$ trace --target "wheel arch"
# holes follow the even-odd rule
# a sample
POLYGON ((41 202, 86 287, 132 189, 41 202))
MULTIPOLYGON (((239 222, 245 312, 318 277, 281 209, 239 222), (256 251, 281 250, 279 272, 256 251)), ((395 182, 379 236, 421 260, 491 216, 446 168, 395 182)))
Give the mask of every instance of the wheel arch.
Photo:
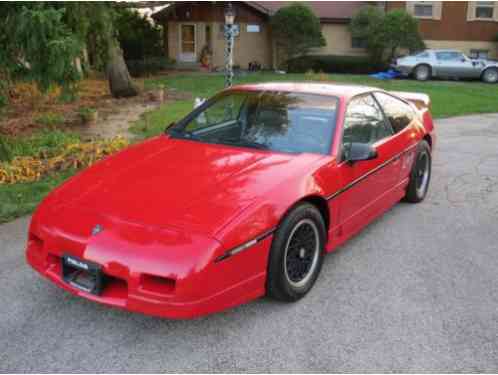
POLYGON ((425 136, 424 134, 423 140, 427 141, 427 143, 428 143, 431 150, 432 150, 432 138, 430 134, 426 134, 425 136))
POLYGON ((282 220, 296 207, 301 204, 306 203, 310 204, 316 208, 320 213, 324 221, 325 226, 326 230, 326 236, 330 227, 330 209, 327 200, 323 197, 319 195, 309 195, 302 198, 289 207, 282 216, 282 220))
POLYGON ((480 77, 481 81, 486 71, 491 70, 496 70, 498 73, 498 67, 496 66, 487 66, 489 67, 485 67, 481 72, 480 77))

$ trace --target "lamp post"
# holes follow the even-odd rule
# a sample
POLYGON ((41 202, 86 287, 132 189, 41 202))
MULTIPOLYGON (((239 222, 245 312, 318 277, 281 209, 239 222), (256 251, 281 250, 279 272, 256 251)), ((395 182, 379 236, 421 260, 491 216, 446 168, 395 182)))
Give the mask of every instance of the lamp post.
POLYGON ((236 30, 234 29, 235 12, 230 1, 225 9, 225 36, 226 40, 225 51, 225 87, 229 87, 232 86, 233 76, 234 76, 233 69, 233 54, 234 38, 236 30))

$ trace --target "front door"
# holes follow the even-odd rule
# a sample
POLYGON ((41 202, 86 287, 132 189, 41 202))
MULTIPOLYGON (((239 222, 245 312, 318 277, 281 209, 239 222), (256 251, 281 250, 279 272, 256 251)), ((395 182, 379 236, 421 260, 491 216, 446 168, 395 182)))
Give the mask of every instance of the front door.
POLYGON ((376 150, 378 155, 374 160, 359 161, 352 164, 343 160, 339 165, 341 184, 344 192, 337 197, 336 203, 339 208, 339 221, 340 227, 338 235, 344 240, 350 237, 357 232, 381 212, 385 208, 393 204, 395 199, 393 191, 399 181, 400 169, 400 161, 396 159, 396 153, 391 144, 393 137, 393 131, 391 126, 386 120, 377 102, 370 93, 353 99, 349 104, 346 113, 344 122, 342 146, 345 154, 352 142, 372 145, 376 150))
POLYGON ((436 66, 436 72, 438 76, 445 77, 468 78, 478 78, 480 75, 480 67, 471 60, 461 53, 456 51, 442 51, 440 52, 436 52, 436 57, 437 61, 436 66))
POLYGON ((185 62, 196 62, 196 49, 195 24, 180 24, 180 49, 179 60, 185 62))

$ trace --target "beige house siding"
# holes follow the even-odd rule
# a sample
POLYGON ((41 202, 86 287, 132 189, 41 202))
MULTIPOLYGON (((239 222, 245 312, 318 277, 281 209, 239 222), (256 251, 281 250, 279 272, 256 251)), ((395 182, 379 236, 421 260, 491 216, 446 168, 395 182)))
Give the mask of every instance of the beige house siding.
MULTIPOLYGON (((247 32, 247 23, 239 23, 240 33, 235 39, 234 58, 234 65, 238 65, 242 68, 247 69, 249 62, 254 61, 261 63, 263 67, 268 68, 272 67, 272 54, 270 34, 269 28, 267 24, 259 24, 260 32, 247 32)), ((224 55, 225 41, 223 31, 223 24, 219 22, 196 22, 196 49, 197 61, 200 61, 200 53, 207 42, 205 33, 206 25, 210 25, 212 38, 211 44, 213 54, 211 63, 213 67, 224 67, 224 55)), ((180 37, 179 33, 181 22, 170 22, 168 24, 168 57, 172 58, 178 61, 180 52, 180 37)))
POLYGON ((168 28, 167 26, 168 34, 168 49, 167 54, 169 58, 177 60, 176 59, 178 58, 179 48, 179 28, 178 23, 174 22, 168 22, 168 28))
POLYGON ((322 24, 322 33, 326 42, 326 46, 321 48, 315 49, 312 53, 322 55, 333 55, 356 56, 364 56, 368 52, 363 48, 352 48, 352 38, 347 24, 322 24))

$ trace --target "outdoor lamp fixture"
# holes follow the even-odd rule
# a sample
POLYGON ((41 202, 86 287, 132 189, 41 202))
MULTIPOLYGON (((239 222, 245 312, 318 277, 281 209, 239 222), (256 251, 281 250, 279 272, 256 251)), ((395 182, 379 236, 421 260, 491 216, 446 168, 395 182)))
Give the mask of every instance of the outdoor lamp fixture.
POLYGON ((230 1, 225 9, 225 36, 226 40, 225 53, 225 87, 231 87, 233 79, 233 54, 234 38, 236 31, 234 26, 235 16, 235 11, 230 1))

